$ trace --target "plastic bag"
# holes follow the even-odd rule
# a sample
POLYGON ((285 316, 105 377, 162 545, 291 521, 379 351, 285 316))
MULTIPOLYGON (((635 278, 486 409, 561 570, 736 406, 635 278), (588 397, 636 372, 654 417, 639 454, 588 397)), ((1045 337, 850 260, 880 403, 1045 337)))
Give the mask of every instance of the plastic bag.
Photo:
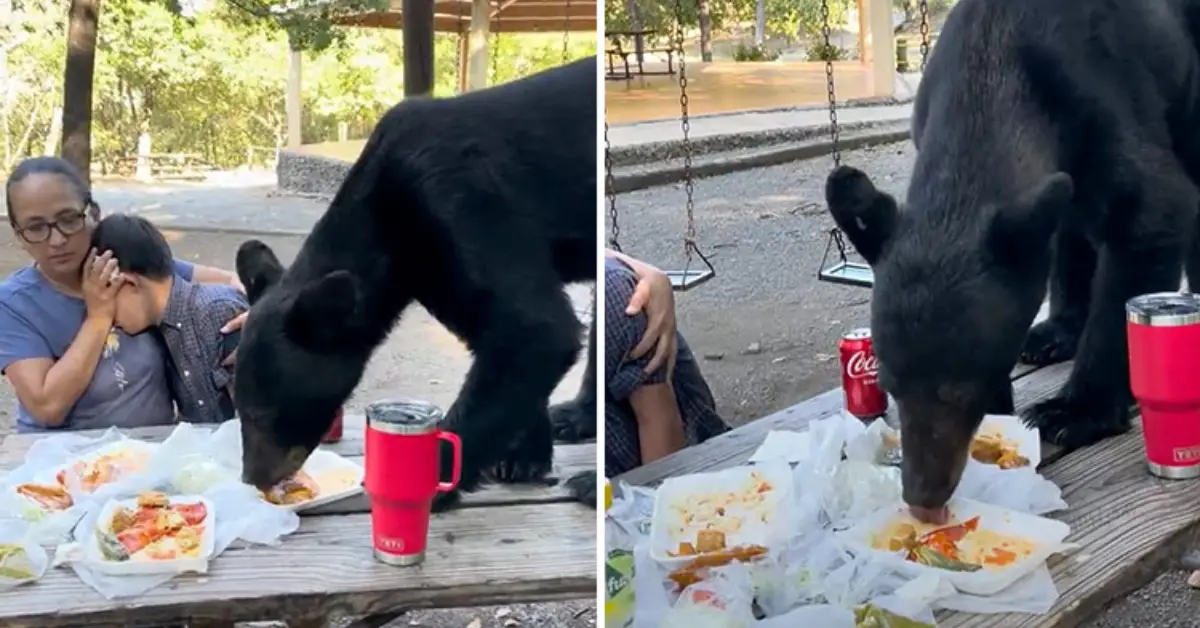
POLYGON ((902 495, 901 477, 899 468, 874 465, 864 461, 847 459, 837 465, 831 478, 826 482, 822 495, 822 504, 825 517, 835 530, 848 527, 858 519, 899 501, 902 495))
POLYGON ((763 578, 769 577, 773 582, 765 586, 759 586, 756 590, 757 603, 767 617, 780 616, 801 605, 812 604, 824 600, 824 578, 835 569, 851 560, 851 556, 839 541, 826 531, 820 532, 795 539, 790 547, 770 555, 762 568, 766 573, 763 578))
POLYGON ((28 523, 12 519, 0 522, 0 590, 8 590, 40 579, 49 567, 49 558, 46 552, 31 535, 31 527, 28 523))
POLYGON ((798 607, 783 615, 763 619, 756 624, 754 628, 801 628, 805 626, 810 626, 820 628, 856 628, 854 614, 851 610, 828 604, 819 604, 798 607))
POLYGON ((752 608, 753 602, 753 586, 751 577, 745 566, 738 562, 726 566, 713 568, 705 580, 687 587, 659 625, 663 628, 749 628, 756 623, 752 608))
POLYGON ((1068 505, 1062 498, 1061 488, 1042 476, 1032 467, 1004 470, 992 465, 973 463, 967 465, 954 496, 973 500, 1032 514, 1039 515, 1066 509, 1068 505))

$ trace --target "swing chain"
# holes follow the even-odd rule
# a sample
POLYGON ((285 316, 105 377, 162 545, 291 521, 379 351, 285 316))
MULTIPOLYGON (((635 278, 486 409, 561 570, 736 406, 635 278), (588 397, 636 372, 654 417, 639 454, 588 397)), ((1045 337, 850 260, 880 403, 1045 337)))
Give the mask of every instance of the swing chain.
POLYGON ((679 57, 679 75, 681 118, 681 127, 683 138, 684 160, 684 175, 686 198, 687 227, 684 242, 686 260, 689 265, 695 248, 694 189, 692 174, 693 151, 689 140, 690 124, 688 109, 687 81, 684 48, 684 25, 682 0, 675 0, 674 9, 676 21, 676 46, 679 57))
POLYGON ((498 30, 492 32, 492 42, 489 49, 490 71, 490 76, 489 85, 495 85, 499 83, 498 68, 498 58, 500 38, 500 34, 498 30))
MULTIPOLYGON (((822 28, 827 86, 828 105, 830 125, 831 153, 835 167, 840 165, 840 132, 836 104, 834 70, 831 37, 832 27, 829 0, 822 0, 821 8, 822 20, 822 28)), ((927 0, 921 0, 923 4, 927 0)))
POLYGON ((610 247, 620 253, 619 236, 620 230, 618 222, 618 212, 616 203, 615 182, 612 167, 611 145, 608 134, 609 126, 605 115, 604 131, 605 153, 605 167, 606 175, 605 186, 609 209, 611 228, 610 247))
POLYGON ((848 261, 846 244, 845 244, 842 231, 838 228, 834 228, 829 231, 836 247, 840 262, 845 263, 848 261))
POLYGON ((461 95, 464 91, 463 60, 462 56, 464 40, 463 41, 462 23, 466 16, 465 14, 466 0, 460 0, 456 13, 456 30, 457 36, 454 40, 455 51, 454 58, 454 62, 456 83, 454 87, 454 94, 461 95))
POLYGON ((928 0, 920 0, 919 7, 921 18, 920 28, 921 40, 920 50, 922 58, 920 67, 923 75, 927 62, 930 49, 930 28, 928 10, 928 0))
POLYGON ((563 65, 567 64, 569 57, 569 33, 571 14, 570 15, 571 5, 571 0, 566 0, 565 4, 563 28, 562 41, 562 63, 563 65))

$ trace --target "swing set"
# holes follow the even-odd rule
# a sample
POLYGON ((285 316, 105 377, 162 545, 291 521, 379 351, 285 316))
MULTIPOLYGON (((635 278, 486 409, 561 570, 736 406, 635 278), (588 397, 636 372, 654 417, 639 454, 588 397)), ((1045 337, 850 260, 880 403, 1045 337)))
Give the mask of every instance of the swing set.
MULTIPOLYGON (((686 226, 682 241, 684 246, 685 264, 683 269, 665 271, 675 291, 686 292, 712 279, 717 274, 714 266, 697 244, 694 214, 694 183, 692 171, 693 152, 689 136, 690 126, 688 106, 686 63, 683 45, 684 36, 682 0, 674 0, 675 46, 679 61, 679 76, 682 143, 684 158, 684 186, 686 197, 686 226), (692 269, 693 256, 700 258, 706 268, 692 269)), ((829 230, 829 237, 817 277, 819 281, 859 287, 872 287, 874 282, 873 272, 868 264, 849 261, 847 245, 840 229, 836 227, 829 230), (836 261, 827 265, 831 251, 836 253, 836 261)), ((834 168, 841 164, 840 137, 836 99, 831 38, 832 29, 829 0, 822 0, 821 10, 823 20, 822 29, 827 85, 831 152, 834 168)), ((608 124, 606 119, 604 127, 606 188, 611 234, 608 246, 622 252, 619 242, 619 212, 617 208, 608 124)), ((928 0, 920 0, 921 68, 923 74, 927 63, 930 46, 930 27, 928 15, 928 0)))

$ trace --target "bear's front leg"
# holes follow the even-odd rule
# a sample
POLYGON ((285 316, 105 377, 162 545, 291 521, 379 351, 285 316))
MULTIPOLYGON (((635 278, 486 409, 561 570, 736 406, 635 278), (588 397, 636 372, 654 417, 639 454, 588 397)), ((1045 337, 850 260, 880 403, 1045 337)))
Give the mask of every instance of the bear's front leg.
POLYGON ((1081 232, 1064 227, 1060 227, 1055 237, 1050 285, 1050 310, 1048 318, 1032 326, 1028 333, 1020 354, 1021 363, 1037 366, 1045 366, 1070 360, 1075 356, 1087 317, 1093 277, 1096 267, 1096 253, 1093 246, 1081 232))
POLYGON ((582 383, 576 397, 570 401, 550 406, 549 415, 554 439, 559 442, 576 443, 595 439, 597 432, 596 389, 596 323, 593 319, 589 336, 587 364, 582 383))
POLYGON ((1178 289, 1182 268, 1183 243, 1160 243, 1154 247, 1135 250, 1106 246, 1100 255, 1095 291, 1070 378, 1056 397, 1032 406, 1024 414, 1025 424, 1039 429, 1043 440, 1071 449, 1083 447, 1129 430, 1132 398, 1130 391, 1124 305, 1128 299, 1146 293, 1178 289))

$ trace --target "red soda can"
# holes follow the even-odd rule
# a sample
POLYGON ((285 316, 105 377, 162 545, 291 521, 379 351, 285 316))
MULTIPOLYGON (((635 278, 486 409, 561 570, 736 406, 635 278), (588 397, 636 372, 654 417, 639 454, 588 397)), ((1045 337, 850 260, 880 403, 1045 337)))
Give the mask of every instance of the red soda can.
POLYGON ((339 408, 336 413, 334 420, 330 428, 321 439, 320 443, 337 443, 343 438, 343 417, 344 413, 343 408, 339 408))
POLYGON ((865 421, 884 415, 888 407, 888 398, 878 381, 878 362, 873 350, 873 345, 870 328, 858 328, 850 331, 843 335, 839 342, 840 361, 842 372, 842 383, 847 413, 865 421))

